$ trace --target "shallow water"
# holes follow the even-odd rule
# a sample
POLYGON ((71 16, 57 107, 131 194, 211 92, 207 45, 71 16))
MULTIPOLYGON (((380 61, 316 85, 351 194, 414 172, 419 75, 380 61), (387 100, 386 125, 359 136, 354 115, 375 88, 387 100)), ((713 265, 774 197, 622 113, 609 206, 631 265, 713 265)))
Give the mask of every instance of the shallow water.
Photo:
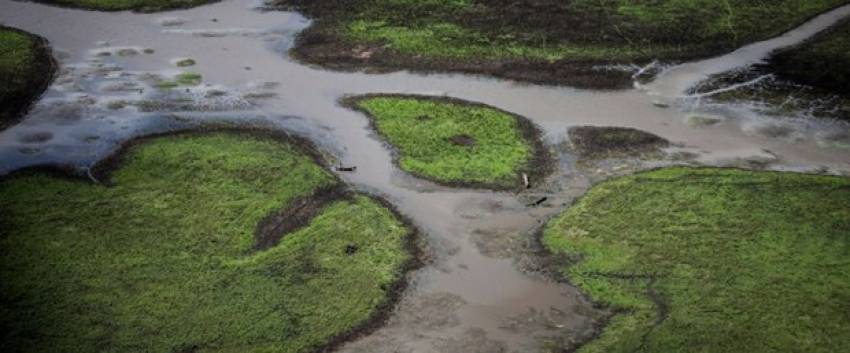
POLYGON ((578 125, 608 125, 641 128, 680 144, 677 150, 694 153, 698 162, 714 165, 734 164, 745 158, 769 161, 772 169, 850 173, 849 150, 826 146, 818 141, 825 131, 850 131, 847 125, 815 120, 794 127, 795 139, 771 137, 752 125, 785 124, 744 109, 709 106, 681 98, 687 88, 707 75, 757 61, 774 48, 794 44, 850 13, 850 6, 842 7, 780 38, 752 45, 720 58, 682 65, 665 71, 657 81, 630 91, 604 92, 532 85, 465 75, 372 74, 331 72, 294 62, 285 55, 296 33, 310 24, 297 13, 257 11, 258 1, 226 1, 198 8, 157 14, 99 13, 4 0, 0 2, 0 22, 47 37, 62 60, 62 73, 23 123, 0 133, 0 174, 36 164, 70 164, 85 168, 113 150, 121 142, 134 136, 193 126, 203 122, 243 122, 284 129, 308 137, 337 156, 344 165, 357 165, 357 173, 342 173, 341 177, 360 188, 387 197, 425 233, 435 262, 415 273, 414 282, 386 326, 372 334, 344 346, 341 351, 384 352, 533 352, 545 341, 587 332, 595 311, 575 288, 523 272, 517 265, 516 246, 499 243, 527 239, 537 227, 586 190, 591 178, 574 168, 570 154, 562 155, 561 168, 547 185, 522 194, 446 189, 408 176, 393 167, 391 151, 369 130, 366 117, 337 105, 343 95, 370 93, 407 93, 445 95, 486 103, 527 117, 542 127, 552 147, 564 141, 567 127, 578 125), (184 70, 203 74, 203 85, 164 92, 154 87, 157 79, 166 79, 184 70), (696 128, 683 123, 688 113, 706 111, 727 117, 720 125, 696 128), (551 199, 541 208, 525 208, 526 201, 545 194, 551 199), (198 65, 180 69, 173 64, 180 58, 193 58, 198 65), (670 108, 658 108, 655 100, 674 105, 670 108))

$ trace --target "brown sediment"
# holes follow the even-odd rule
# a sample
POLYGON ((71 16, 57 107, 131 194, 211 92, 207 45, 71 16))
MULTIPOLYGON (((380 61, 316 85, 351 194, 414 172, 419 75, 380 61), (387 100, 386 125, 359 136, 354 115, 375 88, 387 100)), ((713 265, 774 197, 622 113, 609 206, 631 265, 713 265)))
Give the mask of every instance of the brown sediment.
MULTIPOLYGON (((452 187, 476 189, 507 190, 524 189, 522 174, 526 174, 532 184, 541 183, 555 168, 555 160, 551 152, 544 144, 542 140, 542 132, 535 124, 525 117, 486 104, 468 101, 457 98, 406 94, 383 94, 377 93, 352 96, 346 96, 339 101, 342 106, 360 112, 368 117, 370 128, 378 134, 384 143, 392 152, 394 164, 400 169, 399 160, 400 156, 398 151, 380 131, 375 124, 376 120, 371 113, 359 106, 359 102, 365 99, 386 97, 393 98, 408 98, 443 103, 448 103, 471 107, 477 107, 491 109, 513 117, 516 122, 516 126, 522 137, 531 148, 531 157, 526 164, 515 170, 515 186, 507 186, 503 184, 463 181, 448 181, 436 180, 420 173, 409 171, 404 171, 420 179, 428 180, 437 184, 452 187)), ((423 119, 422 115, 416 119, 423 119)))
POLYGON ((648 153, 659 152, 661 148, 670 146, 669 141, 654 134, 632 128, 612 127, 579 126, 570 128, 568 133, 572 147, 582 158, 591 159, 599 159, 619 157, 638 157, 648 153))
MULTIPOLYGON (((28 76, 29 81, 25 83, 20 90, 7 92, 7 96, 0 103, 0 131, 20 121, 32 107, 37 99, 44 93, 56 75, 58 64, 52 54, 49 43, 46 39, 28 32, 14 28, 0 25, 0 30, 13 31, 30 37, 33 42, 33 58, 32 69, 28 76)), ((0 76, 0 81, 9 82, 0 76)))
POLYGON ((451 137, 448 139, 450 143, 459 146, 470 147, 475 146, 476 140, 471 136, 467 134, 460 134, 451 137))
MULTIPOLYGON (((330 203, 341 200, 350 200, 356 195, 364 196, 377 203, 391 212, 397 221, 403 224, 408 231, 404 238, 404 248, 409 258, 399 269, 399 277, 386 288, 386 297, 363 322, 347 331, 331 338, 325 344, 315 347, 312 351, 316 353, 325 353, 333 351, 345 343, 370 334, 385 324, 408 285, 413 271, 422 267, 427 261, 424 250, 426 247, 418 229, 410 219, 400 213, 395 206, 386 200, 377 196, 350 191, 336 178, 337 183, 327 188, 318 190, 311 195, 293 200, 283 209, 268 216, 257 225, 255 233, 256 243, 253 250, 258 251, 272 247, 284 236, 306 225, 330 203)), ((293 146, 300 152, 310 157, 314 162, 328 170, 328 165, 319 150, 308 140, 291 135, 283 131, 265 130, 255 127, 239 127, 210 125, 192 129, 167 132, 137 137, 123 143, 111 154, 86 171, 71 165, 44 165, 24 168, 0 177, 0 182, 36 174, 42 174, 84 182, 102 184, 110 188, 110 175, 124 164, 130 148, 158 138, 186 135, 202 135, 212 133, 227 133, 269 139, 293 146)), ((0 226, 5 226, 4 219, 0 216, 0 226)), ((189 347, 190 352, 198 347, 189 347)))

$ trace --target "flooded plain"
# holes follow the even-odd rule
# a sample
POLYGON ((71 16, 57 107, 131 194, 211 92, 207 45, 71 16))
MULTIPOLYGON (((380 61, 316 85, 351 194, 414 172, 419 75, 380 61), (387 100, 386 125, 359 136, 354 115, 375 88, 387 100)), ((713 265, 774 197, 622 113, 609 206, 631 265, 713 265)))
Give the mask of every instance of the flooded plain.
POLYGON ((263 11, 258 0, 225 1, 192 9, 153 14, 109 13, 65 9, 30 3, 1 0, 0 22, 48 38, 61 65, 57 78, 23 122, 0 133, 0 175, 29 166, 48 164, 70 165, 84 170, 132 137, 213 123, 236 123, 284 130, 310 139, 343 164, 357 166, 357 171, 339 175, 357 188, 387 198, 422 231, 432 262, 412 275, 412 283, 385 326, 340 348, 345 352, 536 352, 554 343, 560 345, 585 339, 603 316, 575 287, 554 281, 537 270, 534 235, 542 224, 586 191, 606 171, 576 167, 576 158, 566 146, 567 128, 582 125, 631 127, 654 133, 675 143, 668 153, 686 157, 613 166, 621 172, 671 163, 738 166, 755 164, 770 169, 850 175, 850 150, 839 147, 850 143, 850 124, 839 121, 766 116, 744 106, 703 104, 699 96, 689 96, 686 91, 705 77, 757 62, 774 49, 798 43, 850 14, 850 5, 835 9, 780 37, 745 47, 725 56, 668 68, 653 82, 622 91, 593 91, 534 85, 468 75, 392 73, 333 72, 295 62, 286 55, 297 33, 311 24, 305 17, 293 12, 263 11), (544 184, 520 193, 445 188, 409 176, 394 167, 392 151, 369 129, 367 117, 338 105, 342 96, 370 93, 397 93, 443 95, 484 103, 527 117, 543 129, 547 144, 559 157, 558 169, 544 184), (162 89, 163 83, 179 79, 180 72, 200 73, 200 84, 162 89), (696 115, 718 117, 713 124, 693 124, 696 115), (549 199, 539 207, 527 207, 528 202, 545 196, 549 199), (191 58, 193 66, 177 66, 191 58))

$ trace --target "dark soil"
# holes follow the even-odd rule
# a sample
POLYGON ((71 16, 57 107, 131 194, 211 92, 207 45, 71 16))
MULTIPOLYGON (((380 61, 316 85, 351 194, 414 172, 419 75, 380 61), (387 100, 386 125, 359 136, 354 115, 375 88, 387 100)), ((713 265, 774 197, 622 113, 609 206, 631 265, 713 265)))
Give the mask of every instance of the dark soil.
POLYGON ((25 143, 41 143, 49 140, 53 138, 53 134, 49 132, 36 132, 38 133, 29 134, 24 136, 19 139, 20 142, 25 143))
MULTIPOLYGON (((32 64, 27 75, 28 81, 17 87, 2 87, 4 93, 0 101, 0 131, 20 121, 30 109, 34 103, 45 91, 55 76, 58 66, 53 56, 47 40, 43 38, 21 30, 0 25, 1 30, 13 31, 27 35, 33 39, 32 49, 35 60, 32 64)), ((14 81, 10 78, 4 77, 0 73, 0 80, 4 85, 14 81)))
POLYGON ((653 134, 632 128, 582 126, 569 129, 568 134, 573 147, 582 157, 591 159, 621 157, 638 157, 647 153, 657 152, 661 149, 670 145, 669 141, 653 134))
POLYGON ((471 147, 475 146, 476 142, 473 137, 466 134, 462 134, 453 136, 448 139, 450 143, 454 145, 467 147, 471 147))

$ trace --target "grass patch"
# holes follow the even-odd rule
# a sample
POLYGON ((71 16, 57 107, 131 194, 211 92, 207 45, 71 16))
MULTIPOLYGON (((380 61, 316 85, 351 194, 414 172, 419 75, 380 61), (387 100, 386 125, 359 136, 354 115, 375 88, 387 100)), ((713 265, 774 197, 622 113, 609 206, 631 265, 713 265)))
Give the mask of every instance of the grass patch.
POLYGON ((202 75, 198 73, 192 72, 184 72, 177 75, 171 80, 160 80, 155 83, 155 87, 165 90, 176 88, 180 86, 195 86, 199 85, 202 81, 202 75))
POLYGON ((192 66, 196 65, 196 61, 192 59, 182 59, 175 62, 175 65, 179 67, 185 67, 192 66))
POLYGON ((114 11, 133 10, 143 12, 153 12, 194 7, 218 1, 220 0, 35 0, 39 2, 54 5, 87 9, 105 11, 114 11))
POLYGON ((415 96, 376 95, 350 98, 345 103, 369 116, 376 131, 397 150, 396 160, 401 169, 417 176, 448 185, 483 187, 502 189, 515 188, 522 185, 521 173, 526 173, 534 182, 542 179, 548 171, 548 154, 539 139, 539 133, 531 123, 516 115, 487 106, 457 100, 415 96))
POLYGON ((597 64, 684 60, 726 52, 745 44, 775 36, 796 26, 815 15, 848 2, 844 0, 781 0, 766 2, 762 0, 669 0, 647 1, 619 0, 602 1, 594 0, 457 0, 447 1, 395 0, 338 0, 334 1, 270 0, 272 4, 300 10, 320 21, 302 35, 295 51, 298 56, 306 60, 331 66, 371 66, 433 70, 456 70, 490 74, 545 83, 565 83, 582 86, 627 87, 630 76, 595 70, 597 76, 616 75, 601 82, 593 82, 587 71, 597 64))
POLYGON ((12 28, 0 26, 0 131, 12 124, 28 109, 31 104, 47 87, 53 76, 55 69, 46 41, 31 34, 12 28))
POLYGON ((579 352, 841 352, 850 350, 850 242, 850 178, 724 169, 668 168, 607 181, 596 186, 575 205, 549 223, 542 234, 545 247, 566 262, 557 269, 598 302, 619 311, 597 339, 583 346, 579 352))
POLYGON ((4 255, 0 260, 0 324, 3 352, 88 352, 106 350, 113 352, 310 352, 343 338, 368 323, 387 306, 413 256, 406 250, 411 232, 388 208, 366 196, 350 195, 325 202, 316 215, 287 234, 270 234, 279 240, 258 245, 258 231, 280 229, 271 225, 280 209, 320 191, 341 186, 334 176, 293 145, 268 138, 239 133, 218 132, 153 138, 129 147, 111 177, 113 186, 107 187, 37 171, 22 172, 0 181, 0 243, 4 255))

